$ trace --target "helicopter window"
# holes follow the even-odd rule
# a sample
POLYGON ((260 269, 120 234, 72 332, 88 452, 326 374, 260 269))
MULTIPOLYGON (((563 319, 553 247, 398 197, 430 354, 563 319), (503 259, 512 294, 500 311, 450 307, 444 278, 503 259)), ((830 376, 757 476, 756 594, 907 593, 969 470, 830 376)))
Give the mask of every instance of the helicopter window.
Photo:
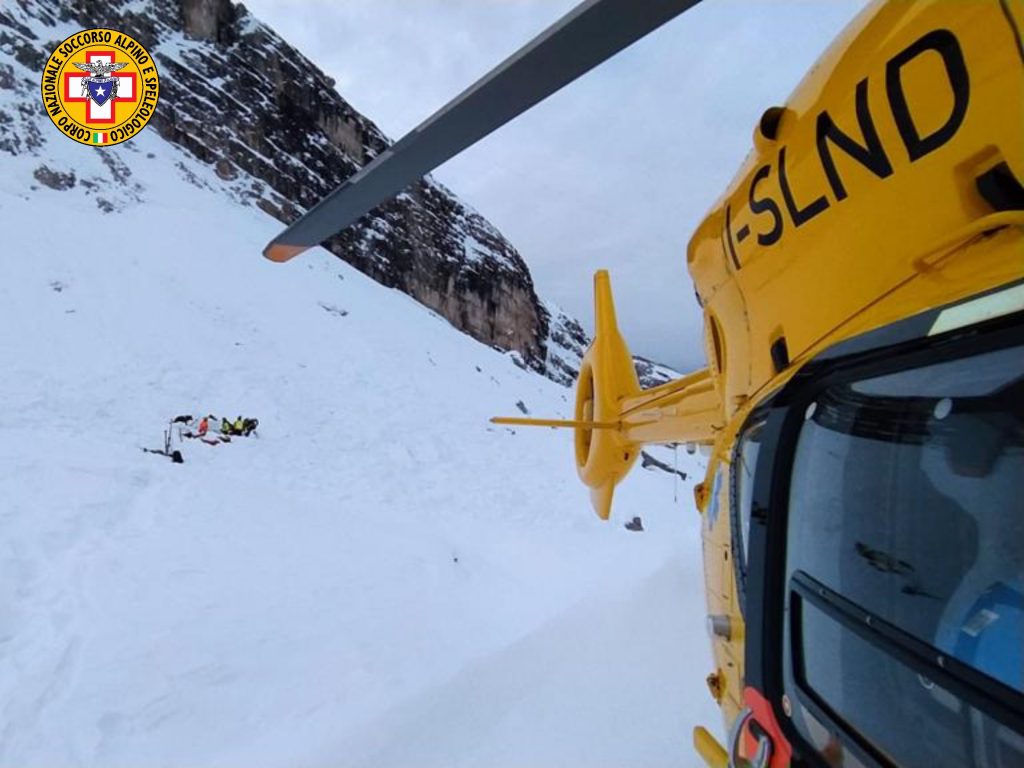
POLYGON ((1016 346, 828 387, 807 404, 797 441, 790 481, 787 545, 791 657, 787 660, 787 686, 808 692, 794 714, 794 724, 833 766, 842 750, 822 719, 844 725, 861 749, 882 764, 996 766, 1024 765, 1024 748, 1019 715, 1024 697, 1024 496, 1019 489, 1024 470, 1024 350, 1016 346), (931 679, 921 668, 949 660, 931 679))
POLYGON ((722 333, 717 318, 708 312, 708 326, 712 342, 712 347, 714 354, 714 362, 715 372, 723 375, 725 363, 723 346, 722 341, 722 333))
MULTIPOLYGON (((800 585, 806 598, 794 598, 792 609, 797 617, 795 634, 803 651, 796 673, 802 685, 812 692, 810 708, 818 706, 866 738, 877 761, 902 766, 975 766, 979 768, 1014 768, 1024 761, 1024 737, 964 700, 951 686, 947 687, 905 663, 884 644, 869 640, 857 632, 856 619, 838 612, 835 618, 814 599, 815 581, 806 578, 800 585)), ((813 714, 805 709, 797 719, 816 726, 809 729, 817 739, 817 746, 832 766, 864 765, 854 752, 847 750, 838 736, 816 722, 813 714)))
POLYGON ((708 505, 707 522, 707 526, 709 530, 713 528, 717 520, 720 510, 720 499, 722 479, 722 468, 720 464, 716 468, 713 479, 708 505))
POLYGON ((743 434, 734 453, 730 472, 732 497, 730 502, 732 537, 736 573, 739 590, 741 610, 745 610, 745 593, 751 512, 753 501, 753 487, 757 460, 761 445, 761 434, 765 423, 761 421, 748 428, 743 434))

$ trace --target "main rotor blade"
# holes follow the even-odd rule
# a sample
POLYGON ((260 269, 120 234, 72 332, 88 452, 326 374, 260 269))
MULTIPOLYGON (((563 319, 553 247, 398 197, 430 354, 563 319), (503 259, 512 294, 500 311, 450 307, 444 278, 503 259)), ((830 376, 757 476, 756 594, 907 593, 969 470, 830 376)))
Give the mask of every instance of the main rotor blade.
POLYGON ((287 260, 346 228, 369 210, 404 189, 441 164, 599 64, 694 5, 701 0, 586 0, 360 170, 277 236, 264 251, 264 255, 275 262, 287 260))
POLYGON ((556 428, 593 429, 603 429, 616 430, 621 428, 620 424, 612 422, 600 422, 584 420, 544 419, 513 417, 492 417, 489 422, 500 425, 545 427, 556 428))

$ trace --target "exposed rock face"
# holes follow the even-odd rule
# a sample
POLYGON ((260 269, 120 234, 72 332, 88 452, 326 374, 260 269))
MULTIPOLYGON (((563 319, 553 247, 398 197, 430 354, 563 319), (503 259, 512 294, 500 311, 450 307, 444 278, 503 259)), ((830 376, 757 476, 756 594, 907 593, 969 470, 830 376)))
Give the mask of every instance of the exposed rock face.
POLYGON ((69 189, 75 185, 76 179, 74 172, 63 173, 52 169, 45 165, 41 165, 34 171, 34 176, 39 182, 52 189, 59 190, 69 189))
POLYGON ((634 356, 634 363, 641 386, 646 389, 658 386, 681 376, 679 372, 669 367, 640 356, 634 356))
MULTIPOLYGON (((546 303, 542 311, 547 315, 548 335, 545 364, 546 373, 551 379, 570 387, 575 381, 581 365, 582 358, 590 344, 591 340, 577 320, 567 315, 554 304, 546 303)), ((641 387, 647 389, 658 386, 682 375, 673 369, 639 356, 634 356, 634 363, 641 387)))
MULTIPOLYGON (((282 222, 290 222, 391 144, 388 138, 337 94, 332 80, 240 5, 221 0, 16 0, 0 8, 0 49, 31 71, 41 72, 48 52, 66 35, 85 27, 114 27, 135 37, 153 53, 161 76, 160 102, 149 128, 214 169, 228 191, 241 202, 259 207, 282 222)), ((531 368, 546 372, 547 316, 535 293, 529 270, 512 245, 488 222, 429 176, 325 244, 331 251, 384 284, 402 290, 447 318, 452 324, 486 344, 518 352, 531 368)), ((28 119, 39 108, 30 91, 38 98, 38 79, 31 89, 20 83, 12 68, 0 61, 0 88, 26 93, 16 115, 0 111, 0 128, 28 119)), ((25 130, 0 140, 0 152, 35 152, 45 140, 38 132, 25 130)))
POLYGON ((183 30, 196 39, 216 42, 229 43, 235 41, 229 37, 220 37, 225 33, 230 33, 235 16, 235 10, 230 0, 182 0, 182 10, 183 30))
POLYGON ((548 302, 543 308, 548 328, 548 343, 546 349, 545 369, 548 376, 554 380, 566 386, 572 386, 578 375, 582 359, 591 341, 577 320, 566 314, 558 306, 548 302))
MULTIPOLYGON (((59 190, 76 186, 75 170, 47 166, 47 141, 62 141, 47 124, 39 102, 39 79, 49 52, 66 36, 86 27, 112 27, 134 36, 154 55, 161 78, 160 102, 149 127, 192 158, 177 164, 179 173, 198 186, 210 185, 197 177, 195 162, 209 166, 221 182, 218 188, 242 204, 256 206, 282 222, 290 222, 391 145, 388 138, 333 90, 335 82, 243 7, 227 0, 11 0, 0 5, 0 153, 37 155, 40 159, 34 181, 59 190)), ((476 339, 516 355, 515 360, 567 386, 573 384, 589 339, 578 322, 554 306, 538 301, 529 270, 513 246, 489 222, 429 176, 325 244, 334 253, 382 283, 406 292, 476 339)), ((129 145, 96 149, 106 170, 106 178, 78 176, 77 184, 87 190, 100 210, 107 213, 145 201, 145 190, 131 179, 131 163, 140 161, 129 145)), ((637 363, 642 385, 655 386, 675 373, 640 358, 637 363)))

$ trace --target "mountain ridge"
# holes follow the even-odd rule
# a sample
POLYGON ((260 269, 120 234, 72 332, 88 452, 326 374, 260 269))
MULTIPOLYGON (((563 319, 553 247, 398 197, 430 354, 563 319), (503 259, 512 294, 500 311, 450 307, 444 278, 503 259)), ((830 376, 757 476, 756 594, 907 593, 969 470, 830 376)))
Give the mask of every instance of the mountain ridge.
MULTIPOLYGON (((117 27, 141 41, 153 54, 161 75, 161 97, 150 128, 184 152, 176 170, 195 187, 212 184, 192 163, 213 168, 221 190, 241 205, 254 206, 283 223, 289 223, 392 144, 390 139, 334 89, 334 80, 241 5, 227 0, 182 0, 166 3, 149 0, 62 0, 57 3, 17 0, 0 11, 0 124, 8 128, 0 137, 0 153, 34 155, 40 159, 31 181, 62 191, 81 183, 94 191, 95 204, 103 214, 145 199, 145 190, 132 179, 132 166, 139 161, 127 145, 94 149, 108 172, 101 178, 83 179, 61 150, 63 140, 40 112, 37 83, 50 50, 65 36, 85 27, 117 27)), ((324 244, 327 249, 382 284, 407 293, 480 342, 516 354, 525 366, 568 386, 574 382, 588 339, 577 321, 537 295, 528 266, 513 245, 477 211, 429 175, 324 244)), ((651 367, 637 363, 644 387, 661 381, 647 376, 651 367)))
MULTIPOLYGON (((353 109, 334 88, 333 80, 244 8, 227 0, 184 0, 180 2, 67 0, 57 3, 19 0, 0 11, 0 53, 0 89, 12 91, 19 102, 0 116, 9 129, 0 151, 33 153, 55 165, 48 145, 62 140, 36 118, 37 81, 48 53, 64 36, 81 28, 113 27, 136 38, 151 51, 161 76, 161 97, 150 128, 204 165, 213 167, 224 188, 237 202, 257 207, 285 224, 291 221, 392 143, 373 122, 353 109)), ((514 247, 486 219, 429 176, 324 244, 330 251, 383 284, 403 290, 479 341, 518 352, 533 369, 544 372, 548 318, 536 294, 528 268, 514 247)), ((71 168, 52 168, 68 184, 71 168)), ((119 148, 107 147, 98 150, 125 159, 119 148)))

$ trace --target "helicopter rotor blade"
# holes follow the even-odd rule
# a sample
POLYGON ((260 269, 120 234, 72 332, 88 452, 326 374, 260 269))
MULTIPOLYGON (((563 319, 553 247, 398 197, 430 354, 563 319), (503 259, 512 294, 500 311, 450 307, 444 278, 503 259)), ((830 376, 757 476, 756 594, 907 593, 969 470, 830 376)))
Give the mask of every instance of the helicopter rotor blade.
POLYGON ((610 422, 598 422, 586 420, 546 419, 511 417, 491 417, 490 422, 497 425, 518 426, 530 426, 556 428, 589 429, 600 429, 617 430, 621 428, 621 424, 610 422))
POLYGON ((419 179, 438 166, 612 56, 696 4, 701 0, 586 0, 361 169, 272 240, 263 252, 272 261, 285 261, 348 227, 364 214, 419 179))

